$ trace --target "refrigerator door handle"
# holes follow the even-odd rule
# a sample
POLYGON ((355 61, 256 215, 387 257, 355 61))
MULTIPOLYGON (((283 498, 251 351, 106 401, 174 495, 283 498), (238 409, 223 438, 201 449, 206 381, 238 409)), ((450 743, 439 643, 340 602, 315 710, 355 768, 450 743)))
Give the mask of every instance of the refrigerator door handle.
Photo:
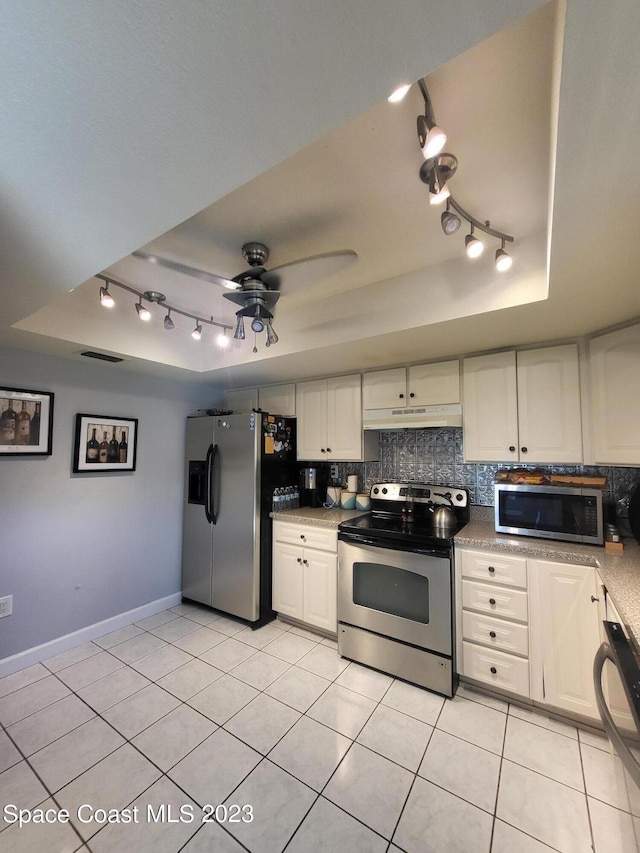
POLYGON ((602 685, 602 671, 605 663, 608 659, 619 669, 618 663, 610 645, 603 641, 597 652, 594 660, 593 675, 596 703, 606 733, 614 747, 625 768, 637 786, 640 786, 640 768, 633 754, 620 735, 605 700, 602 685))
POLYGON ((211 523, 216 524, 219 512, 219 498, 220 486, 219 465, 216 465, 219 455, 219 448, 217 444, 212 447, 209 486, 209 511, 211 523))
POLYGON ((205 514, 206 518, 209 523, 213 521, 210 510, 211 502, 211 472, 213 452, 213 445, 209 445, 206 456, 205 467, 205 483, 204 506, 205 514))

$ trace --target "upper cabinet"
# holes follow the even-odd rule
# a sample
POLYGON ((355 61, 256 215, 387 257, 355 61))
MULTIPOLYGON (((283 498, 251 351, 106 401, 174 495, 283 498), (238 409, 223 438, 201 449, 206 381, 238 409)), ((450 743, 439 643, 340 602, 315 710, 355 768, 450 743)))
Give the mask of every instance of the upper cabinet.
POLYGON ((260 409, 268 413, 280 415, 288 417, 295 417, 296 410, 295 403, 295 383, 267 386, 259 388, 258 393, 258 401, 260 409))
POLYGON ((460 399, 459 360, 455 360, 372 372, 364 374, 362 387, 363 409, 369 410, 458 403, 460 399))
POLYGON ((594 464, 615 464, 640 465, 640 397, 636 392, 640 375, 640 324, 597 337, 590 341, 590 370, 592 454, 594 464))
POLYGON ((467 461, 546 463, 582 463, 582 439, 579 370, 577 345, 571 344, 517 352, 512 351, 470 358, 463 360, 463 417, 465 457, 467 461))
POLYGON ((227 390, 225 394, 225 403, 226 407, 236 413, 244 414, 250 412, 258 407, 258 392, 257 388, 246 388, 244 389, 227 390))
POLYGON ((359 374, 299 383, 296 385, 297 459, 311 461, 370 461, 378 459, 378 436, 376 432, 362 432, 362 417, 361 376, 359 374))

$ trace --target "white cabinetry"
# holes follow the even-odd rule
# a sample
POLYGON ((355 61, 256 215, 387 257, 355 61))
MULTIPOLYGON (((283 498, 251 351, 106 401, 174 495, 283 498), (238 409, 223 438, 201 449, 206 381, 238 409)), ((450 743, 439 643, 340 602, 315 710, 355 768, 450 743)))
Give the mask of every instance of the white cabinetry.
POLYGON ((593 567, 538 560, 529 560, 531 611, 531 626, 532 698, 539 701, 584 717, 599 719, 595 698, 592 673, 594 657, 600 644, 600 623, 598 611, 599 589, 596 582, 596 572, 593 567))
POLYGON ((273 528, 273 608, 276 612, 332 633, 337 633, 337 530, 279 521, 275 521, 273 528))
POLYGON ((466 677, 523 697, 529 697, 529 660, 527 567, 525 558, 510 555, 468 550, 456 550, 456 584, 459 604, 457 617, 458 631, 458 671, 466 677))
POLYGON ((297 441, 297 455, 299 460, 318 461, 369 461, 378 459, 378 438, 376 432, 362 432, 362 417, 361 378, 359 374, 300 383, 296 385, 297 441))
POLYGON ((367 410, 458 403, 460 399, 459 370, 459 360, 447 361, 366 373, 363 377, 363 408, 367 410))
POLYGON ((264 411, 273 414, 289 417, 295 417, 295 383, 289 383, 287 384, 275 385, 262 387, 258 389, 258 399, 259 407, 264 411))
POLYGON ((467 461, 517 461, 531 463, 582 462, 582 436, 578 352, 575 344, 524 351, 499 353, 465 359, 463 363, 463 416, 465 457, 467 461))
POLYGON ((613 464, 640 465, 640 396, 636 392, 640 375, 640 325, 631 326, 590 340, 590 377, 593 462, 597 464, 613 464))
POLYGON ((254 409, 258 407, 258 392, 257 388, 246 388, 242 389, 227 390, 225 394, 225 403, 226 407, 236 413, 249 413, 254 409))

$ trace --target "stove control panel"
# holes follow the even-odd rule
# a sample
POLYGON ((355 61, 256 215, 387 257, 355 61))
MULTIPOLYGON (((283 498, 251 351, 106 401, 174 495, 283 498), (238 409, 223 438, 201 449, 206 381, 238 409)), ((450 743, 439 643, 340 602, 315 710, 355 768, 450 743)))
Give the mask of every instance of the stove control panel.
POLYGON ((417 503, 442 504, 457 507, 466 507, 468 503, 468 491, 462 488, 422 483, 395 483, 385 482, 383 483, 376 483, 371 487, 370 494, 371 499, 377 501, 384 500, 388 501, 401 502, 411 501, 417 503))

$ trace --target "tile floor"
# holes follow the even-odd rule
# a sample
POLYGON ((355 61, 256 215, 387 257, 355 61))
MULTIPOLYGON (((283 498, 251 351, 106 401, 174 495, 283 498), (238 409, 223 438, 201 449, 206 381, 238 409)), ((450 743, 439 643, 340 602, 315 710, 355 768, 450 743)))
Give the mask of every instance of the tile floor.
POLYGON ((464 853, 575 853, 632 853, 640 826, 640 798, 630 812, 616 765, 603 738, 462 687, 451 701, 338 657, 335 643, 278 621, 254 632, 233 620, 202 608, 180 605, 0 680, 0 807, 10 803, 25 809, 68 809, 72 822, 32 823, 21 828, 0 818, 0 853, 95 851, 174 853, 236 853, 243 850, 271 853, 351 852, 464 853), (207 805, 218 806, 217 820, 202 821, 207 805))

